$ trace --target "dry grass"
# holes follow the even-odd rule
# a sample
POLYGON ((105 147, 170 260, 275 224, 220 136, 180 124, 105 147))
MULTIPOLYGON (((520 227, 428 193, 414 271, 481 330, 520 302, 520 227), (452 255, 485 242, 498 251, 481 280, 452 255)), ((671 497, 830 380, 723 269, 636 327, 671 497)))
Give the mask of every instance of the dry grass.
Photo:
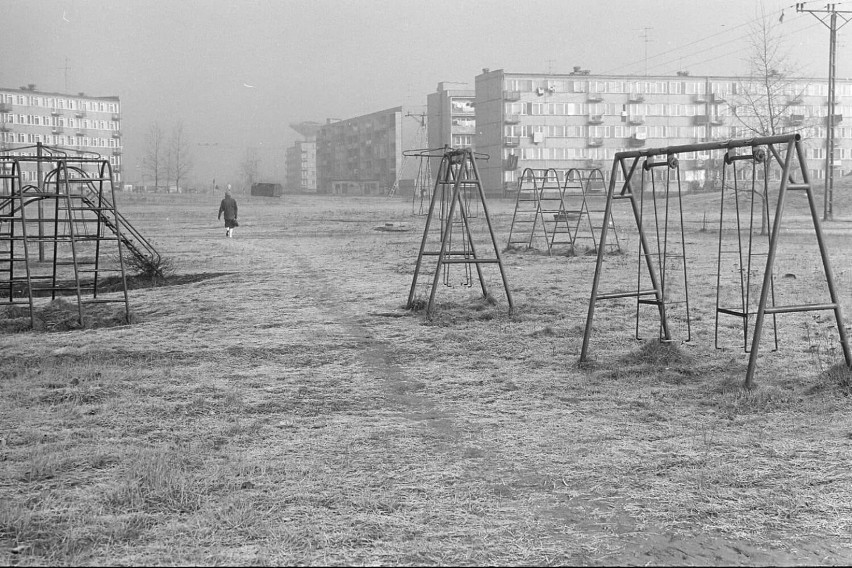
MULTIPOLYGON (((0 563, 22 565, 113 564, 468 564, 842 564, 852 562, 852 428, 849 372, 842 364, 831 322, 808 315, 779 318, 780 352, 762 346, 756 390, 741 389, 746 363, 733 322, 725 322, 725 351, 712 346, 715 233, 694 231, 694 341, 688 345, 658 343, 652 316, 642 320, 643 343, 632 339, 634 304, 618 301, 601 304, 596 315, 591 362, 577 364, 595 257, 514 253, 503 256, 517 309, 510 316, 496 271, 487 272, 491 298, 461 284, 462 270, 452 274, 452 288, 440 287, 433 320, 404 309, 423 225, 405 200, 312 198, 240 199, 243 222, 232 240, 222 237, 213 197, 127 196, 121 210, 174 264, 173 285, 133 290, 134 325, 30 331, 4 328, 0 389, 0 563), (412 231, 375 231, 386 224, 415 226, 412 231)), ((792 217, 783 271, 798 274, 778 290, 799 298, 819 291, 805 224, 792 217)), ((845 312, 851 316, 849 228, 839 224, 827 229, 845 312)), ((623 253, 606 256, 608 282, 635 282, 635 243, 622 219, 623 253)), ((499 241, 505 243, 511 218, 509 203, 490 203, 499 241)), ((690 218, 700 222, 708 198, 696 196, 690 218)))

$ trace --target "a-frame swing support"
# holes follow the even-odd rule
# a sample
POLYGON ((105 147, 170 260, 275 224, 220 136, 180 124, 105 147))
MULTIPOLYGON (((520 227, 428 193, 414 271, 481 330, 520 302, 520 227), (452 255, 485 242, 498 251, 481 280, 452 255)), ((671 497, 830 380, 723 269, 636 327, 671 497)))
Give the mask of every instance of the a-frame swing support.
POLYGON ((767 314, 828 310, 833 311, 846 366, 852 368, 852 357, 833 273, 809 177, 805 154, 798 134, 723 141, 621 152, 615 155, 609 184, 605 209, 605 220, 611 216, 614 199, 629 199, 639 233, 640 256, 645 258, 652 289, 600 293, 599 288, 608 229, 607 222, 602 227, 580 358, 580 362, 588 360, 588 351, 596 304, 600 300, 620 298, 654 296, 659 309, 662 339, 671 339, 661 284, 654 266, 631 182, 640 160, 662 155, 668 161, 682 153, 766 146, 782 169, 775 214, 772 225, 761 292, 754 327, 748 366, 744 386, 751 389, 756 368, 764 320, 767 314), (781 230, 787 191, 804 191, 807 197, 830 299, 829 303, 819 303, 768 307, 772 286, 772 276, 781 230), (798 162, 802 180, 796 183, 792 176, 794 155, 798 162), (619 194, 615 194, 618 168, 622 171, 624 178, 619 194), (786 145, 785 155, 781 155, 775 145, 786 145))
MULTIPOLYGON (((437 256, 437 260, 432 278, 426 310, 427 317, 431 317, 432 308, 442 269, 454 264, 473 265, 476 270, 483 296, 488 297, 488 290, 481 268, 481 264, 496 264, 499 269, 510 313, 513 309, 513 301, 494 232, 473 151, 468 148, 443 148, 441 156, 441 161, 432 196, 406 307, 413 308, 418 281, 425 257, 437 256), (483 257, 478 253, 469 224, 470 213, 465 203, 472 192, 481 203, 494 253, 494 257, 483 257), (440 246, 438 250, 427 250, 431 225, 438 210, 443 216, 440 220, 440 246), (469 245, 469 249, 456 250, 451 248, 453 227, 458 217, 461 221, 463 236, 469 245)), ((434 151, 424 150, 418 154, 437 156, 434 151)))

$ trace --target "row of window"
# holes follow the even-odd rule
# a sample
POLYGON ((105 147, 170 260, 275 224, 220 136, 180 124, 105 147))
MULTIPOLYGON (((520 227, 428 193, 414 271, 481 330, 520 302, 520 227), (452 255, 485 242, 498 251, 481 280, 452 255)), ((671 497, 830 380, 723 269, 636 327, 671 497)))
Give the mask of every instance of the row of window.
MULTIPOLYGON (((706 126, 683 126, 649 125, 632 126, 616 125, 583 126, 561 125, 506 125, 503 133, 507 137, 533 137, 537 132, 549 138, 623 138, 635 133, 641 137, 667 139, 679 139, 702 138, 707 136, 706 126)), ((711 126, 710 136, 716 138, 748 138, 754 136, 753 131, 741 125, 732 125, 728 126, 711 126)), ((822 139, 826 137, 826 127, 821 125, 801 128, 779 128, 779 134, 797 131, 805 138, 822 139)), ((835 139, 852 138, 852 127, 835 127, 835 139)))
MULTIPOLYGON (((503 88, 510 91, 555 93, 559 92, 576 93, 645 94, 685 94, 689 95, 713 93, 721 95, 739 94, 761 88, 763 83, 745 81, 709 81, 702 79, 664 81, 576 79, 568 80, 541 78, 533 79, 505 79, 503 88)), ((828 83, 811 83, 791 82, 782 86, 783 94, 790 96, 828 96, 828 83)), ((839 96, 852 96, 852 83, 837 83, 835 93, 839 96)))
POLYGON ((75 136, 53 135, 47 135, 27 133, 2 132, 0 138, 5 143, 30 144, 42 143, 42 144, 74 147, 93 148, 108 148, 113 149, 120 148, 120 142, 114 138, 90 137, 86 136, 80 137, 75 136))
POLYGON ((81 110, 85 111, 117 113, 119 105, 115 102, 92 101, 33 94, 20 94, 0 93, 0 103, 14 104, 19 105, 40 107, 58 110, 81 110))
MULTIPOLYGON (((505 105, 506 115, 531 116, 543 116, 547 115, 560 116, 618 116, 623 115, 640 116, 685 117, 705 115, 707 111, 705 104, 673 104, 639 103, 620 104, 606 103, 556 103, 512 102, 505 105)), ((801 115, 805 117, 825 117, 828 113, 827 105, 795 105, 787 108, 786 114, 801 115)), ((753 113, 753 108, 744 104, 736 107, 726 104, 715 106, 715 114, 721 116, 736 114, 747 116, 753 113)), ((852 117, 852 105, 836 105, 835 114, 852 117)))
MULTIPOLYGON (((614 158, 615 154, 624 150, 624 148, 593 147, 589 148, 564 148, 530 147, 504 151, 504 158, 508 159, 512 156, 517 156, 523 160, 578 160, 582 159, 599 160, 610 160, 614 158)), ((682 160, 705 160, 711 158, 711 151, 680 153, 677 157, 682 160)), ((808 148, 806 152, 807 158, 816 160, 825 159, 826 155, 826 148, 808 148)), ((835 148, 834 159, 839 160, 845 160, 852 159, 852 148, 835 148)))
POLYGON ((41 107, 56 110, 81 110, 95 112, 109 112, 114 113, 118 112, 118 103, 114 102, 92 101, 88 101, 58 97, 54 97, 43 95, 32 95, 4 93, 0 93, 0 103, 6 103, 12 105, 17 105, 41 107))
POLYGON ((119 130, 119 122, 110 120, 78 119, 73 117, 30 115, 3 113, 0 122, 7 124, 12 124, 36 126, 61 127, 108 130, 119 130))

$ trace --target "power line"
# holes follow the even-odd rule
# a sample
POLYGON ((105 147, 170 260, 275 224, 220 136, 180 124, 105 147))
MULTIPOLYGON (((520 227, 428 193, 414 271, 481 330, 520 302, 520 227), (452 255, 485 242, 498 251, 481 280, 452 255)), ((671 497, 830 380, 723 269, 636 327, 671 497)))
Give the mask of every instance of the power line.
MULTIPOLYGON (((684 45, 675 47, 671 49, 649 56, 646 55, 642 61, 633 61, 605 71, 601 74, 615 74, 623 69, 639 65, 641 62, 647 66, 647 62, 674 53, 679 54, 679 57, 683 57, 684 50, 690 47, 717 37, 731 33, 748 26, 761 19, 774 17, 783 13, 784 9, 780 9, 770 13, 765 16, 759 16, 733 27, 698 39, 684 45)), ((730 40, 722 43, 721 45, 725 45, 739 41, 749 36, 742 35, 730 40)), ((662 64, 651 65, 651 69, 662 66, 662 64)), ((673 61, 669 60, 664 64, 668 64, 673 61)), ((794 8, 793 4, 786 8, 794 8)), ((717 44, 713 47, 717 47, 721 44, 717 44)))
MULTIPOLYGON (((688 58, 700 55, 696 53, 695 55, 687 56, 687 61, 692 65, 697 65, 711 61, 712 61, 722 58, 716 56, 701 60, 689 62, 688 58)), ((786 37, 790 37, 808 30, 815 28, 818 24, 812 24, 786 34, 786 37)), ((737 43, 749 36, 740 36, 740 37, 718 44, 714 47, 718 48, 737 43)), ((673 63, 683 61, 682 57, 677 60, 673 59, 662 62, 652 66, 651 69, 659 68, 673 63)), ((738 49, 727 53, 724 55, 733 55, 738 53, 742 53, 742 49, 738 49)))

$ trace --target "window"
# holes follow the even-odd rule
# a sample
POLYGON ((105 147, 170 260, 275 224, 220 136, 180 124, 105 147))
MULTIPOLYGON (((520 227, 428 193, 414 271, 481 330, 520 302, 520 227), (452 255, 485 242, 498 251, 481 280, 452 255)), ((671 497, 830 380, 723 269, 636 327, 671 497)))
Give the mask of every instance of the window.
POLYGON ((571 116, 576 116, 580 115, 585 114, 584 109, 584 105, 580 103, 566 103, 566 115, 571 116))

